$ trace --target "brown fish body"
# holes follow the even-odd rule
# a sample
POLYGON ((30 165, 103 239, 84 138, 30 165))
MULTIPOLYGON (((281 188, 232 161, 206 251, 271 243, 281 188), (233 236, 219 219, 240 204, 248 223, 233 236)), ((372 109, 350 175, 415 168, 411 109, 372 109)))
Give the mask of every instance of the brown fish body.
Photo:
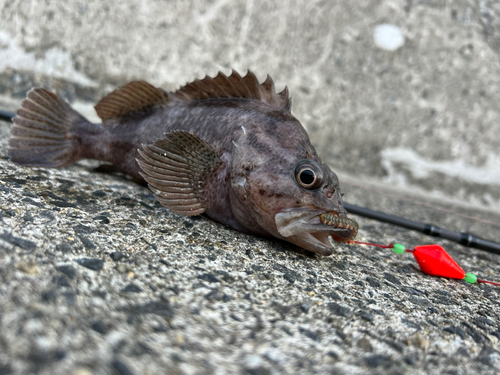
POLYGON ((141 170, 135 159, 139 157, 137 150, 141 148, 141 144, 150 144, 159 139, 163 138, 164 134, 176 130, 184 130, 195 134, 210 144, 222 154, 231 153, 234 146, 232 142, 243 132, 242 127, 251 132, 255 131, 256 127, 264 129, 272 136, 283 135, 280 144, 286 147, 287 140, 285 136, 290 133, 308 136, 298 121, 292 116, 262 103, 246 99, 235 99, 201 100, 191 103, 177 102, 166 108, 160 108, 150 113, 141 113, 118 119, 111 119, 99 124, 91 124, 84 120, 74 129, 80 143, 81 157, 107 161, 139 180, 143 180, 139 173, 141 170))
POLYGON ((350 240, 357 232, 357 223, 345 218, 337 177, 318 157, 302 125, 290 113, 291 103, 286 89, 277 95, 270 77, 261 85, 252 73, 242 78, 235 71, 229 78, 223 75, 194 82, 173 93, 167 93, 144 82, 133 82, 113 92, 98 103, 95 109, 103 120, 102 124, 91 124, 55 95, 42 89, 32 90, 18 112, 12 132, 9 153, 12 161, 25 165, 57 167, 71 163, 81 158, 90 158, 110 162, 139 181, 146 181, 160 203, 179 213, 189 215, 205 212, 210 217, 235 229, 249 233, 275 236, 324 255, 332 253, 327 238, 331 236, 338 241, 350 240), (327 224, 321 223, 320 215, 327 212, 340 219, 327 224))

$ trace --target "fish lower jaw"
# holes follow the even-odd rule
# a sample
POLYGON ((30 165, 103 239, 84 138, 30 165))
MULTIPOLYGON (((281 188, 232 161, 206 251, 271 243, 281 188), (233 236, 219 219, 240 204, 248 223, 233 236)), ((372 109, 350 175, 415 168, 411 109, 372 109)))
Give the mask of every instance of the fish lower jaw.
POLYGON ((334 244, 332 243, 345 243, 349 241, 349 240, 337 235, 329 233, 310 233, 309 235, 314 238, 325 246, 333 248, 334 244))
POLYGON ((310 236, 314 238, 320 242, 324 245, 329 247, 333 247, 331 243, 328 238, 332 235, 331 234, 318 232, 319 233, 309 233, 310 236))
POLYGON ((309 245, 307 246, 301 245, 308 250, 320 254, 324 256, 328 256, 332 254, 334 249, 332 244, 328 238, 331 235, 327 233, 316 233, 304 233, 301 238, 309 245))

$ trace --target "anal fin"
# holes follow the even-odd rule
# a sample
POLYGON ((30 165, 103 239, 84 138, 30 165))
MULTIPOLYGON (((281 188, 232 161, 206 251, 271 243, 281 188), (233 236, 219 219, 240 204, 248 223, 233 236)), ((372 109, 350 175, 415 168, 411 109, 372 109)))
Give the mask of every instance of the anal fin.
POLYGON ((141 175, 146 181, 157 199, 161 204, 177 213, 190 216, 201 214, 208 208, 203 189, 208 180, 225 166, 211 145, 194 134, 184 131, 175 131, 165 134, 165 137, 150 145, 142 145, 142 149, 138 151, 143 160, 137 159, 138 164, 143 171, 141 175))

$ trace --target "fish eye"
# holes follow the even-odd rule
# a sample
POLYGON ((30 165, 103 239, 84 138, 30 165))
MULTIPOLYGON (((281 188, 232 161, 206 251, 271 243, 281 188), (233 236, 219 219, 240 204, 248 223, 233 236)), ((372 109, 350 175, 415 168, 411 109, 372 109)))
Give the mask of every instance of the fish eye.
POLYGON ((316 176, 312 170, 310 169, 303 169, 302 171, 301 169, 299 176, 300 182, 304 185, 309 185, 313 183, 316 178, 316 176))
POLYGON ((322 171, 320 167, 317 163, 312 160, 303 160, 296 165, 295 170, 295 178, 298 184, 304 188, 310 190, 316 189, 322 185, 323 181, 323 175, 322 171))

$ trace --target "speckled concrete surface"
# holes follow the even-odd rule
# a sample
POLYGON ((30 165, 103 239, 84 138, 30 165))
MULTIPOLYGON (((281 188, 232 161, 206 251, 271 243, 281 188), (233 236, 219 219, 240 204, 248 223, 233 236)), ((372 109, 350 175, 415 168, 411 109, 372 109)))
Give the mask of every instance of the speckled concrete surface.
MULTIPOLYGON (((497 374, 500 370, 500 289, 422 275, 411 256, 360 246, 338 245, 332 257, 318 257, 286 243, 241 234, 202 216, 184 218, 161 207, 147 190, 122 174, 104 174, 93 169, 99 164, 86 160, 62 169, 24 168, 10 163, 5 155, 10 124, 0 121, 0 374, 295 374, 299 373, 368 374, 497 374)), ((338 173, 348 202, 500 241, 497 182, 453 175, 455 162, 465 161, 465 171, 485 171, 488 178, 498 173, 487 161, 498 156, 498 96, 498 6, 495 2, 359 1, 356 8, 345 3, 298 2, 284 8, 277 3, 223 1, 183 2, 122 2, 114 8, 98 1, 67 3, 0 1, 4 21, 0 26, 0 109, 14 110, 29 88, 39 85, 58 93, 92 119, 92 104, 117 85, 138 77, 172 90, 192 78, 231 67, 254 70, 260 78, 271 72, 279 88, 288 83, 294 100, 293 113, 304 123, 320 153, 338 173), (393 51, 380 48, 388 41, 374 41, 374 28, 382 23, 398 24, 405 43, 393 51), (397 144, 423 157, 398 160, 388 151, 397 144), (403 180, 406 190, 393 189, 403 180), (5 51, 16 58, 7 63, 5 51)), ((426 243, 441 243, 465 270, 486 279, 500 281, 499 257, 356 216, 361 227, 358 239, 383 243, 399 242, 411 247, 426 243)))
MULTIPOLYGON (((9 125, 1 123, 0 198, 0 374, 216 374, 229 373, 272 374, 320 373, 365 374, 445 373, 454 374, 497 373, 500 369, 500 318, 499 288, 479 286, 422 275, 409 255, 397 256, 388 251, 340 245, 331 257, 314 256, 288 244, 241 234, 202 216, 189 218, 178 216, 157 204, 148 190, 120 174, 112 175, 94 172, 95 163, 84 162, 59 170, 21 168, 6 160, 6 141, 9 125)), ((444 212, 407 200, 398 199, 380 192, 345 185, 348 200, 355 203, 419 219, 423 218, 458 229, 467 225, 476 233, 498 241, 498 215, 448 205, 444 208, 488 220, 491 224, 444 212)), ((498 257, 439 240, 465 269, 486 278, 499 278, 498 257)), ((410 247, 436 239, 358 217, 361 227, 359 240, 398 241, 410 247)))

